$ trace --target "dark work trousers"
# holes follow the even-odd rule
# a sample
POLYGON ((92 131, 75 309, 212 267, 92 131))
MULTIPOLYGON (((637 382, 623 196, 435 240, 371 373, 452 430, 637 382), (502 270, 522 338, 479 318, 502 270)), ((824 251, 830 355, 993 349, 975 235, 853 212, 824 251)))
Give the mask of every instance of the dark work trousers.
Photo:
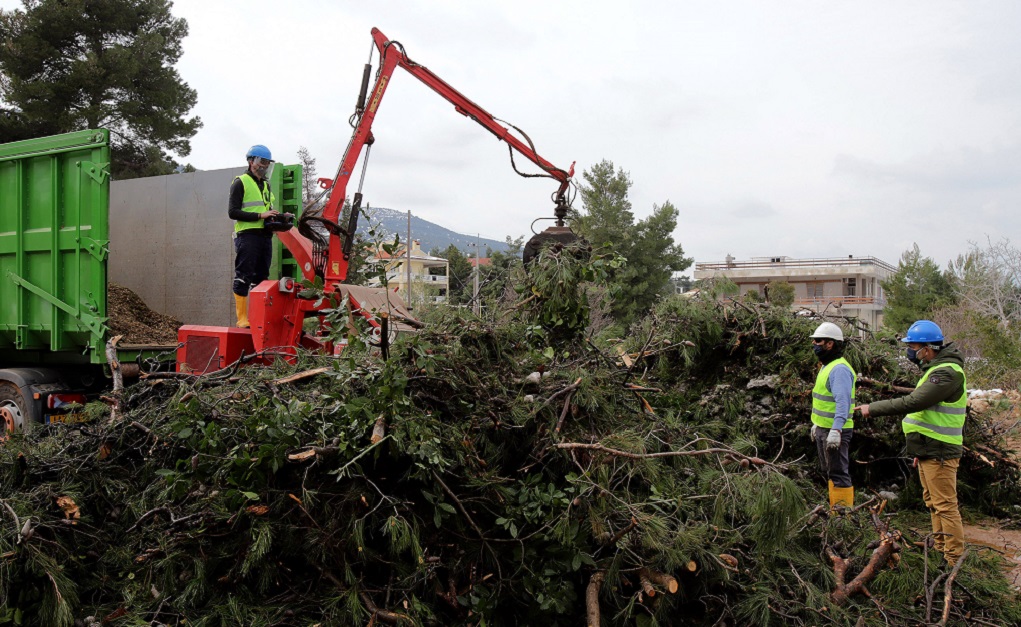
POLYGON ((268 278, 272 257, 272 233, 261 229, 252 229, 238 232, 234 240, 235 252, 235 273, 233 283, 233 293, 239 296, 247 296, 250 289, 268 278))
POLYGON ((841 443, 839 449, 829 450, 826 446, 826 439, 829 433, 829 429, 819 428, 815 442, 819 458, 819 465, 822 470, 833 483, 835 487, 853 487, 849 471, 849 449, 854 429, 843 429, 841 433, 841 443))

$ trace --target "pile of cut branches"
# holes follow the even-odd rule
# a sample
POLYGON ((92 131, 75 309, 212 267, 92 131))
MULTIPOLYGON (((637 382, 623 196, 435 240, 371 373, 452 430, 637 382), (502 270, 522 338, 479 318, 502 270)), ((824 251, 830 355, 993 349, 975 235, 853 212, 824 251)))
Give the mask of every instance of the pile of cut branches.
MULTIPOLYGON (((320 624, 489 625, 913 625, 927 623, 1011 624, 1021 621, 1021 606, 993 565, 995 556, 973 551, 952 578, 927 551, 927 517, 919 524, 916 481, 901 458, 897 420, 862 424, 855 439, 857 508, 830 513, 808 436, 807 417, 815 363, 806 339, 815 323, 777 308, 705 299, 668 299, 622 342, 601 342, 559 329, 572 312, 544 307, 541 285, 520 292, 533 301, 494 323, 454 310, 438 311, 424 332, 399 338, 386 361, 370 347, 353 342, 341 359, 302 354, 296 363, 226 372, 213 377, 154 374, 126 391, 115 422, 99 402, 86 408, 90 420, 72 429, 55 424, 12 439, 0 450, 0 624, 298 625, 320 624), (890 504, 876 495, 878 489, 898 493, 890 504)), ((972 445, 961 476, 965 505, 994 513, 1013 510, 1021 500, 1016 468, 997 463, 991 468, 972 445)), ((855 340, 847 354, 861 374, 898 386, 913 383, 886 344, 855 340)), ((1001 435, 974 427, 968 442, 1002 452, 1001 435)), ((859 393, 864 401, 885 394, 879 386, 859 393)))

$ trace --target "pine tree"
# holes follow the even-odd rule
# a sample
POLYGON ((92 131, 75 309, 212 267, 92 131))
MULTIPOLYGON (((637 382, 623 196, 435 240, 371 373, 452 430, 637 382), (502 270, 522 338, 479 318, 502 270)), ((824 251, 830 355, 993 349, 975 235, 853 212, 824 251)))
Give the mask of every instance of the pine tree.
POLYGON ((883 311, 884 315, 883 326, 901 333, 917 320, 927 318, 935 308, 955 302, 953 283, 947 273, 942 272, 936 262, 930 258, 921 256, 919 246, 915 243, 912 249, 904 252, 899 262, 897 271, 888 279, 881 283, 887 299, 887 304, 883 311))
POLYGON ((627 323, 649 309, 659 297, 669 292, 672 272, 684 270, 691 265, 692 259, 684 257, 682 246, 674 242, 672 234, 677 225, 678 211, 669 201, 653 206, 652 214, 636 223, 628 195, 632 182, 628 173, 605 159, 583 173, 584 183, 580 189, 585 211, 575 216, 574 227, 595 247, 609 246, 627 259, 627 266, 613 272, 611 280, 618 290, 611 308, 614 319, 627 323))
POLYGON ((174 67, 182 52, 182 41, 189 31, 186 20, 173 17, 169 0, 23 0, 23 9, 0 11, 0 141, 4 142, 92 128, 106 128, 111 131, 113 152, 112 174, 120 179, 174 172, 180 167, 168 152, 184 157, 190 153, 190 139, 202 125, 199 117, 186 117, 197 101, 196 92, 183 81, 174 67))

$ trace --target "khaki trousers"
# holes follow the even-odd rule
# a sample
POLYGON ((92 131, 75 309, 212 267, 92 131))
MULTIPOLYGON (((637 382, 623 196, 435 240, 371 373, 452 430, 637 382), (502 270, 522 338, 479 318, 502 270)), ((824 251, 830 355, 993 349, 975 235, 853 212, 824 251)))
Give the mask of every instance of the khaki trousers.
POLYGON ((956 477, 960 459, 919 459, 918 464, 919 475, 923 491, 923 500, 930 512, 932 528, 935 538, 935 548, 943 553, 948 562, 953 566, 964 551, 964 529, 958 505, 956 477))

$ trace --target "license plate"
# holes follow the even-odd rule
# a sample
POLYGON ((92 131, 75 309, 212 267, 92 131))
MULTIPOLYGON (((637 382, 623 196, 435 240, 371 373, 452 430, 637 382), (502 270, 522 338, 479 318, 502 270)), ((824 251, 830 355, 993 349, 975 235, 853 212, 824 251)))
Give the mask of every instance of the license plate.
POLYGON ((68 414, 64 414, 48 415, 46 418, 48 423, 56 423, 71 424, 82 423, 86 421, 86 419, 82 414, 70 413, 68 414))

